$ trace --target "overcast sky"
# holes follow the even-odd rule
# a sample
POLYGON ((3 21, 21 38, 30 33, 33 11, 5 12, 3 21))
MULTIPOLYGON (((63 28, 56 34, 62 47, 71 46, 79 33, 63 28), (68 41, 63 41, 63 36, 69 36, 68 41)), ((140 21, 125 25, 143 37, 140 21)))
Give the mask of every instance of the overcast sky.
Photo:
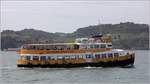
POLYGON ((150 15, 149 1, 132 1, 128 0, 126 1, 5 1, 1 2, 1 30, 9 29, 14 30, 20 30, 26 28, 32 28, 40 30, 42 30, 50 32, 72 32, 79 28, 84 27, 91 25, 95 25, 99 23, 106 24, 112 23, 113 24, 117 23, 130 21, 131 22, 139 23, 143 23, 147 24, 150 23, 150 19, 149 15, 150 15))

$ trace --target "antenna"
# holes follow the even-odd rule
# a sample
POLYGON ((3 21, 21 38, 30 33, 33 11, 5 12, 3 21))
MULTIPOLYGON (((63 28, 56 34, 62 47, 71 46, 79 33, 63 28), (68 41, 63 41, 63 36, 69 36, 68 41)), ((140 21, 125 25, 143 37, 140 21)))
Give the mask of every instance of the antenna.
POLYGON ((98 19, 98 25, 101 25, 100 19, 98 19))

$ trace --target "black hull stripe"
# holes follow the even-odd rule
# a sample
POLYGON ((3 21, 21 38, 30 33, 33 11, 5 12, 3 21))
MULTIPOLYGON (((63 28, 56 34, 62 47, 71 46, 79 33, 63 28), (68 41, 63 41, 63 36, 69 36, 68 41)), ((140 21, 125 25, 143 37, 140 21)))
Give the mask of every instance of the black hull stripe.
POLYGON ((30 64, 24 65, 16 65, 19 67, 37 67, 48 68, 46 67, 53 68, 64 68, 79 67, 84 67, 88 66, 95 67, 107 67, 122 66, 133 65, 134 63, 134 59, 131 59, 127 60, 119 61, 109 62, 105 62, 93 63, 89 63, 75 64, 55 64, 51 65, 53 64, 49 65, 51 64, 43 65, 34 65, 30 64))

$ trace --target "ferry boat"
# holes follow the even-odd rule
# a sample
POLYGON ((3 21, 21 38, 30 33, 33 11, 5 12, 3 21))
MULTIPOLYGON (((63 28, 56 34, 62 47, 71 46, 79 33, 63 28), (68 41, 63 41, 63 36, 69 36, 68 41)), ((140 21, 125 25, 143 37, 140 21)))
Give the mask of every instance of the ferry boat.
POLYGON ((126 51, 121 49, 113 49, 112 46, 112 39, 111 35, 97 35, 89 38, 77 38, 74 43, 61 43, 43 44, 26 44, 22 45, 19 51, 16 52, 19 54, 16 64, 17 63, 18 68, 19 67, 84 67, 88 66, 95 67, 108 67, 119 66, 123 67, 128 66, 132 66, 134 63, 135 53, 126 51))

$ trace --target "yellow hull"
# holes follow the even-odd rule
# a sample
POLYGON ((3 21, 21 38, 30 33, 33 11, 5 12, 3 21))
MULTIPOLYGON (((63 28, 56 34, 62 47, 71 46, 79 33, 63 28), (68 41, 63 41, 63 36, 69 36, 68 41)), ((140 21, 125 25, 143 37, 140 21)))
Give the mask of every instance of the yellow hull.
MULTIPOLYGON (((43 60, 45 61, 39 60, 17 60, 17 65, 20 66, 42 66, 47 65, 47 67, 51 66, 52 65, 71 65, 69 64, 74 65, 87 64, 91 63, 89 64, 95 64, 108 63, 119 62, 131 60, 133 61, 129 63, 127 62, 129 64, 133 64, 134 62, 134 54, 129 54, 129 55, 118 57, 103 58, 102 60, 102 58, 98 59, 94 59, 89 62, 88 62, 84 59, 64 59, 58 60, 60 59, 54 60, 45 60, 47 61, 43 60)), ((118 63, 117 65, 119 65, 118 63)), ((108 65, 109 67, 109 64, 108 65)))

